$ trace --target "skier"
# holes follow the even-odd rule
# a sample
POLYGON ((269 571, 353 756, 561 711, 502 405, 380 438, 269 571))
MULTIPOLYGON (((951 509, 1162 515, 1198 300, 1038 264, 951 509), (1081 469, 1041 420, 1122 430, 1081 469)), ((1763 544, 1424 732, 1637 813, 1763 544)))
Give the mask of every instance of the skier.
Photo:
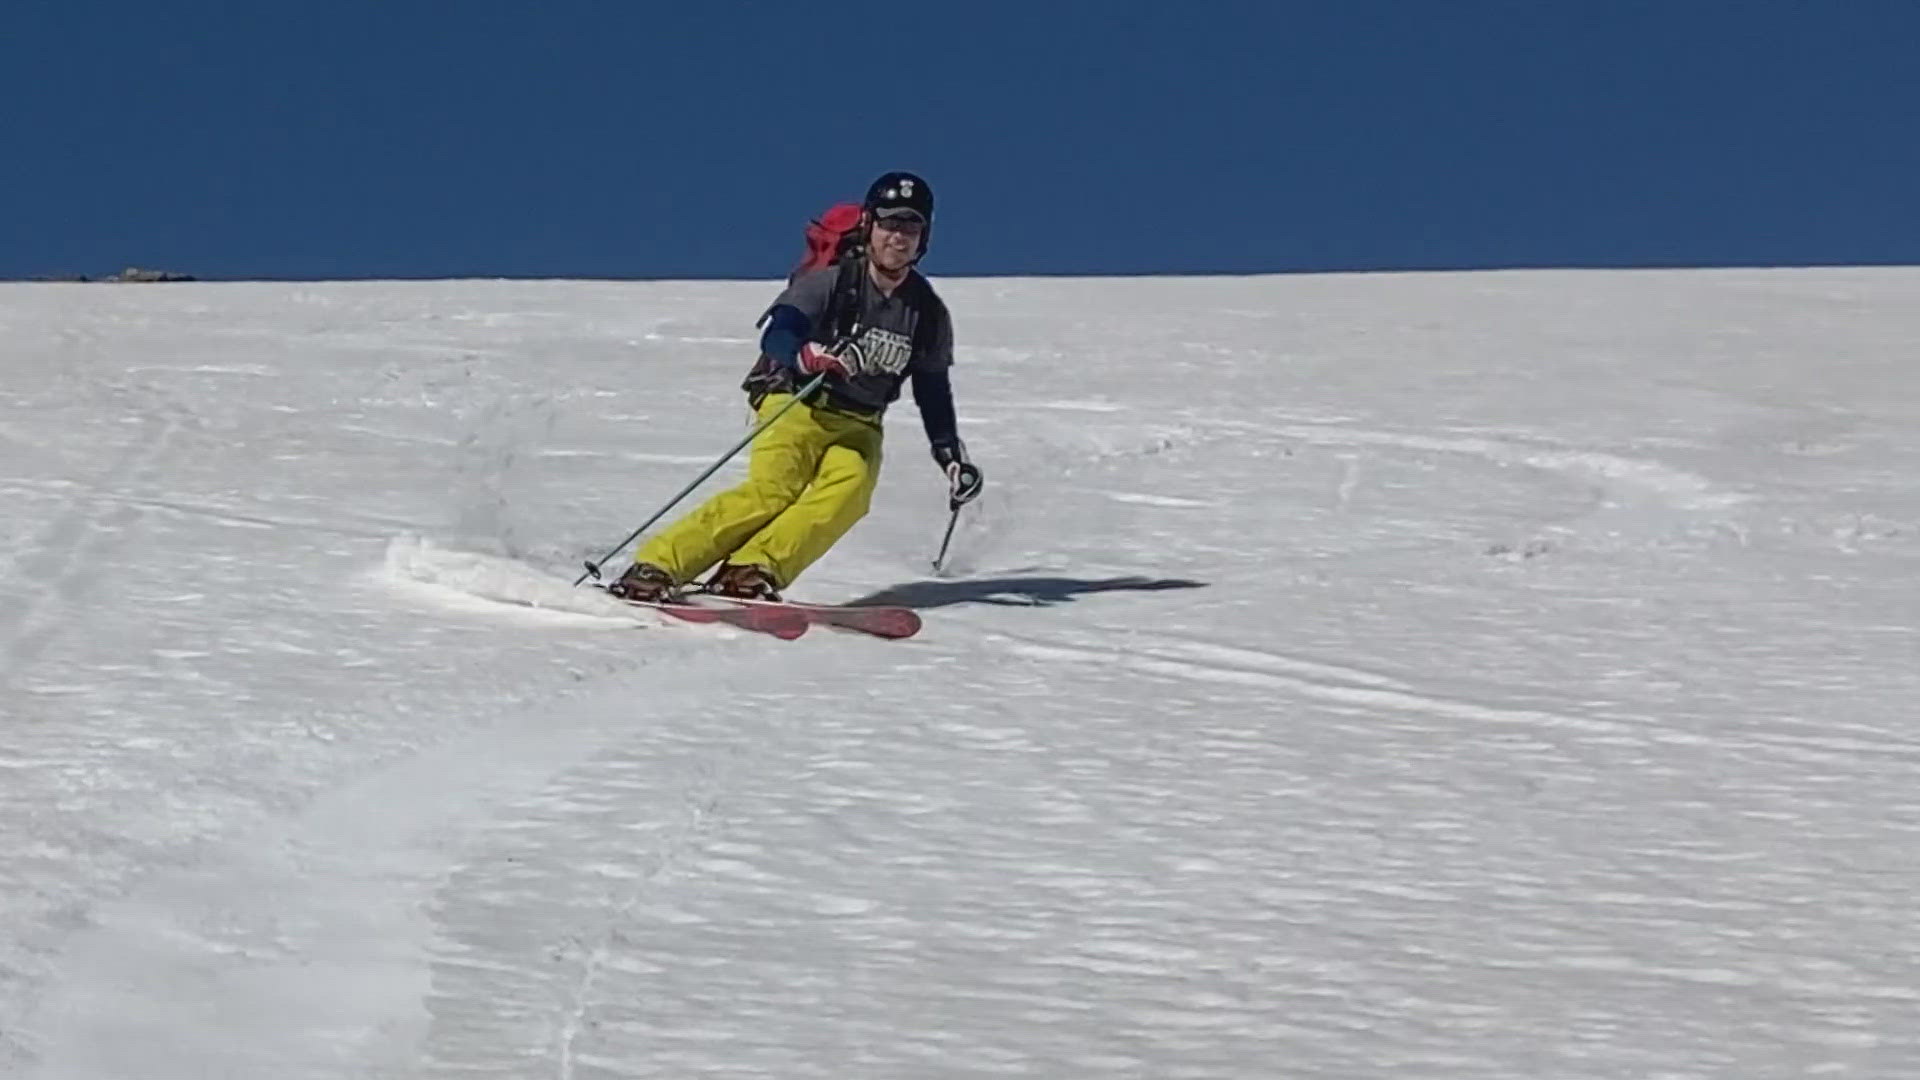
POLYGON ((759 357, 743 385, 761 422, 785 407, 805 384, 824 373, 821 390, 795 405, 754 440, 746 482, 713 497, 644 544, 610 592, 634 600, 665 601, 716 563, 721 564, 706 586, 709 591, 737 598, 773 600, 866 514, 881 464, 882 415, 909 378, 935 461, 947 476, 951 501, 957 506, 978 497, 984 480, 959 437, 949 378, 953 337, 947 308, 915 266, 928 248, 935 205, 926 181, 909 172, 887 172, 872 183, 863 202, 852 244, 839 263, 797 274, 764 315, 759 357))

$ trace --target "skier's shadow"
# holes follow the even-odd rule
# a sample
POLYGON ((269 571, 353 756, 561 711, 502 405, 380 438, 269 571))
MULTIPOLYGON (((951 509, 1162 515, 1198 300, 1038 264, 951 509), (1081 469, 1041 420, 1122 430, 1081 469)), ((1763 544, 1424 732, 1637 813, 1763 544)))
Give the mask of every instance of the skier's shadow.
POLYGON ((1092 580, 1053 576, 1006 577, 964 580, 925 580, 895 585, 849 602, 854 605, 898 605, 920 610, 970 603, 1004 606, 1046 606, 1069 603, 1086 594, 1120 591, 1161 591, 1203 588, 1208 583, 1183 579, 1158 579, 1136 576, 1092 580))

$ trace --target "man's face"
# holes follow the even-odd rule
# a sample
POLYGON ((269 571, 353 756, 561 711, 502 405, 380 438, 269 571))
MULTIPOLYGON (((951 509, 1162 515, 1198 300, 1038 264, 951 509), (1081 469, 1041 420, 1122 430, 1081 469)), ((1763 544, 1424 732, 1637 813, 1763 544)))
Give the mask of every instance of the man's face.
POLYGON ((874 261, 883 271, 898 272, 911 265, 918 252, 921 239, 925 230, 925 223, 917 217, 911 216, 879 217, 874 222, 870 247, 874 261))

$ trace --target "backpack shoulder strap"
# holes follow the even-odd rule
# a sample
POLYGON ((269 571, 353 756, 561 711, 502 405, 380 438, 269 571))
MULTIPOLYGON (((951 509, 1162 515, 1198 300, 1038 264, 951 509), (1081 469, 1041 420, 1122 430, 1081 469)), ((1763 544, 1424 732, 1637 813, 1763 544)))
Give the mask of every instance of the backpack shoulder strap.
POLYGON ((865 251, 855 250, 847 253, 837 264, 837 278, 827 312, 827 319, 832 327, 831 342, 837 345, 855 336, 858 332, 857 321, 861 306, 861 291, 864 275, 865 251))

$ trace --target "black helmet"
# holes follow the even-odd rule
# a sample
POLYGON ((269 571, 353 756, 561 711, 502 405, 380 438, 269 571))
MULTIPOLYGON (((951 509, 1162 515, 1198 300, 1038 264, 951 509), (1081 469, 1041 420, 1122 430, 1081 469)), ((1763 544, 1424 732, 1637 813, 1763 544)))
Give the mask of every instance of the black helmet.
POLYGON ((900 211, 911 211, 918 214, 925 223, 919 249, 922 256, 927 249, 933 224, 934 202, 931 188, 924 179, 911 172, 895 171, 883 174, 870 185, 862 207, 870 224, 875 217, 890 216, 900 211))

